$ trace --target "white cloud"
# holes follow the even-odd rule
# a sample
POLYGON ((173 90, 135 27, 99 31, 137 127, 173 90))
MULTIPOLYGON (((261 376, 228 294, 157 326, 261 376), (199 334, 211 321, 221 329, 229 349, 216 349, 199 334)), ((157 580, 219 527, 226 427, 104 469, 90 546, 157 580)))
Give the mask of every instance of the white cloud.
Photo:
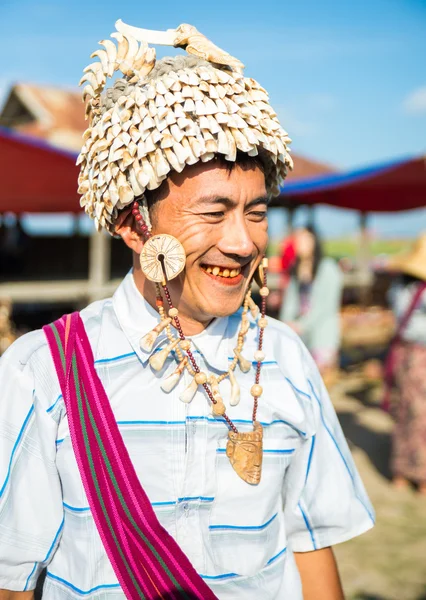
POLYGON ((426 86, 423 86, 413 91, 407 95, 403 103, 403 108, 406 113, 412 115, 426 115, 426 86))

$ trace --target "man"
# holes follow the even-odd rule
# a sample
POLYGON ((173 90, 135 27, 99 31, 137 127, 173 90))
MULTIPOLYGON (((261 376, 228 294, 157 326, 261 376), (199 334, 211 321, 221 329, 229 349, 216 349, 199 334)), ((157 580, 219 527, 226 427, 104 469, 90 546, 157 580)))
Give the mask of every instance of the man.
POLYGON ((107 39, 97 55, 101 61, 85 70, 90 125, 80 158, 82 203, 97 225, 122 238, 133 253, 133 267, 111 299, 93 303, 76 317, 67 317, 53 328, 28 334, 13 344, 1 363, 0 582, 2 600, 31 598, 40 571, 47 566, 44 597, 118 597, 247 599, 338 600, 344 597, 331 547, 369 529, 373 523, 372 511, 326 391, 309 354, 295 334, 284 325, 265 318, 266 285, 267 203, 292 163, 287 152, 288 137, 281 128, 264 90, 252 79, 242 78, 242 64, 186 25, 164 33, 139 30, 117 22, 117 47, 107 39), (78 385, 95 368, 91 389, 83 387, 88 423, 95 433, 79 430, 69 385, 61 380, 60 358, 53 364, 54 345, 64 341, 62 360, 67 374, 70 332, 77 318, 76 346, 83 344, 81 356, 74 355, 74 384, 78 385), (169 594, 155 593, 172 560, 177 555, 184 579, 189 572, 195 591, 178 582, 169 594), (156 61, 146 41, 184 47, 192 56, 156 61), (119 498, 150 500, 141 513, 139 503, 117 520, 119 498), (260 318, 249 294, 253 277, 259 281, 262 306, 260 318), (78 372, 86 331, 93 358, 78 372), (117 423, 120 434, 114 460, 103 447, 114 438, 117 423), (119 69, 125 75, 100 97, 107 78, 119 69), (116 473, 132 483, 110 488, 104 483, 116 473), (85 471, 86 458, 108 466, 85 471), (157 546, 149 539, 149 527, 160 532, 157 546), (138 587, 140 580, 148 592, 132 593, 126 585, 138 587), (146 550, 152 563, 139 559, 146 550), (112 422, 101 413, 112 409, 112 422), (98 506, 118 507, 103 513, 98 506))

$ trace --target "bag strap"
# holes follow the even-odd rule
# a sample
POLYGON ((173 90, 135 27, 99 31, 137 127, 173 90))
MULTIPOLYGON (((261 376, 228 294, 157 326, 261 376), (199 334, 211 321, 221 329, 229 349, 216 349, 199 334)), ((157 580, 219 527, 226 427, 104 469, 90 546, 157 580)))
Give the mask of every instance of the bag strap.
POLYGON ((101 381, 95 369, 92 350, 80 315, 76 311, 43 328, 53 360, 67 411, 71 440, 82 480, 92 514, 106 552, 125 595, 130 600, 142 599, 151 600, 215 600, 216 596, 197 573, 176 542, 160 524, 149 500, 140 483, 115 419, 111 406, 101 381))
POLYGON ((426 289, 426 282, 422 282, 417 288, 407 309, 399 323, 396 331, 391 342, 388 354, 386 358, 384 378, 385 382, 385 387, 384 396, 382 404, 382 407, 387 413, 390 408, 390 403, 391 389, 393 384, 393 380, 395 368, 395 349, 398 343, 399 343, 412 315, 418 304, 423 293, 426 289))

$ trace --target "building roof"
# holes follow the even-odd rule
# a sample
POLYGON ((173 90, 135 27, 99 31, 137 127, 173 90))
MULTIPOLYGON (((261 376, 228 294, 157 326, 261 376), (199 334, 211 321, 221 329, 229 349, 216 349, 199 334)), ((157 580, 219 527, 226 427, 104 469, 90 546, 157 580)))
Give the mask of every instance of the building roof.
MULTIPOLYGON (((79 151, 81 146, 81 136, 87 125, 84 115, 85 111, 81 98, 81 92, 77 90, 23 83, 18 83, 12 87, 0 114, 0 126, 8 127, 26 135, 42 139, 63 149, 79 151)), ((334 168, 303 157, 297 154, 292 154, 295 166, 293 171, 288 174, 288 180, 303 179, 336 172, 334 168)))
POLYGON ((81 99, 81 94, 77 91, 48 86, 42 86, 23 83, 18 83, 12 87, 0 113, 0 125, 16 130, 24 134, 43 139, 61 148, 78 151, 81 146, 81 135, 86 127, 84 106, 81 99))

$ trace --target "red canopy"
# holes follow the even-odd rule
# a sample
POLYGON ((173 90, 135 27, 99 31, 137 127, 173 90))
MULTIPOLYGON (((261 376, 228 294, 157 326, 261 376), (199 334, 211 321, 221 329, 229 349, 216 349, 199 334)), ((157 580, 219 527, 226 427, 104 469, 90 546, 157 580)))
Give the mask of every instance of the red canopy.
MULTIPOLYGON (((0 176, 2 183, 0 194, 0 213, 11 212, 18 214, 25 212, 33 213, 48 212, 81 212, 77 191, 77 180, 79 169, 75 164, 77 154, 59 149, 40 140, 23 136, 0 126, 0 176)), ((426 160, 422 157, 378 165, 365 169, 344 173, 335 173, 307 179, 291 180, 285 184, 279 197, 273 200, 273 206, 296 206, 306 204, 326 204, 363 211, 391 212, 418 208, 426 206, 426 160)))
POLYGON ((25 212, 33 213, 46 212, 80 212, 79 199, 77 192, 77 181, 79 170, 75 165, 76 159, 76 154, 58 149, 42 141, 23 136, 5 128, 0 128, 0 178, 2 186, 0 194, 0 213, 11 212, 18 214, 25 212))
POLYGON ((299 181, 290 181, 283 186, 280 196, 273 201, 273 206, 283 206, 288 207, 301 205, 326 204, 344 208, 354 209, 364 212, 391 212, 426 207, 426 161, 423 156, 409 159, 396 161, 350 172, 333 174, 299 181))

